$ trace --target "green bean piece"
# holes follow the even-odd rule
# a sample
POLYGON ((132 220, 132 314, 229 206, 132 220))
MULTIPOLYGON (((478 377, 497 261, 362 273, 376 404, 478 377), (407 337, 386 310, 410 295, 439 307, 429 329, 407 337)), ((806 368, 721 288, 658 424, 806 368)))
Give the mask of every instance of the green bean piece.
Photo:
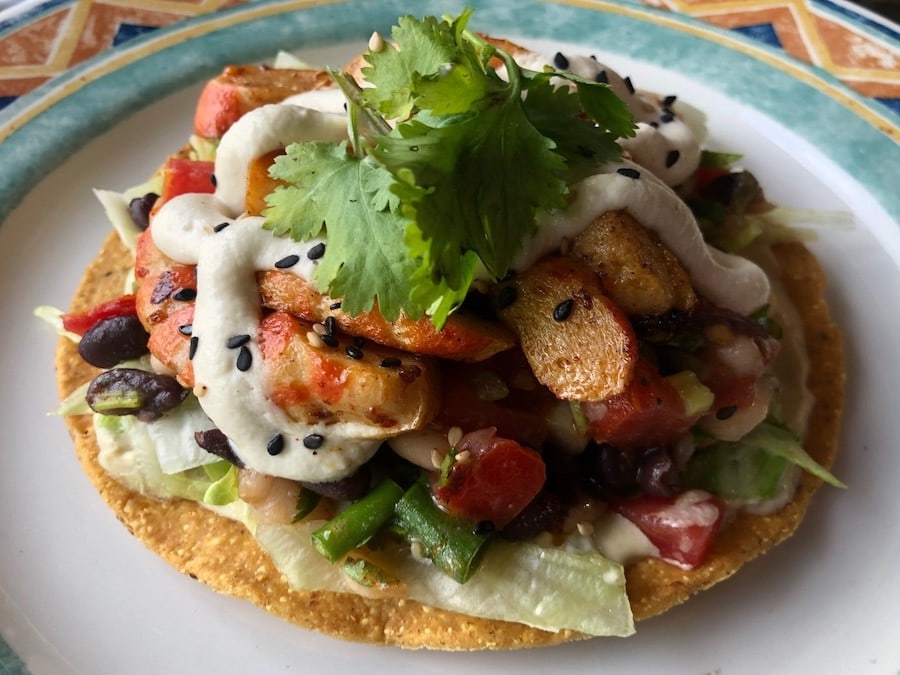
POLYGON ((490 535, 475 532, 475 523, 444 512, 434 503, 429 488, 420 481, 411 487, 396 504, 394 524, 396 531, 414 546, 421 546, 423 555, 428 558, 443 572, 460 583, 465 583, 477 569, 480 556, 490 535))
POLYGON ((403 490, 390 479, 386 479, 366 495, 353 503, 311 535, 313 544, 317 551, 330 561, 335 562, 352 550, 364 543, 393 517, 395 503, 403 496, 403 490))

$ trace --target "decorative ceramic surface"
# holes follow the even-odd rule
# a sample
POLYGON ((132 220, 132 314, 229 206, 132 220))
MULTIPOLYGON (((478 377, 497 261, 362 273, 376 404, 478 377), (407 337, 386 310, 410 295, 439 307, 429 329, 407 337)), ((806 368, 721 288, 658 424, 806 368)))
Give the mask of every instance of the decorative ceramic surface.
MULTIPOLYGON (((781 48, 794 57, 827 70, 864 96, 878 100, 900 114, 900 46, 896 29, 842 0, 642 0, 645 4, 697 18, 718 26, 742 33, 771 46, 781 48)), ((97 0, 49 0, 29 4, 23 15, 5 22, 0 18, 0 107, 8 105, 18 97, 77 64, 159 27, 242 3, 247 0, 136 0, 126 3, 97 0)))
MULTIPOLYGON (((895 397, 900 357, 884 348, 884 337, 900 330, 895 314, 864 311, 875 293, 884 307, 900 306, 900 275, 898 118, 900 50, 896 28, 839 0, 646 0, 645 6, 625 0, 473 0, 480 21, 535 40, 605 45, 651 85, 682 89, 711 114, 714 135, 747 154, 777 199, 792 206, 852 212, 853 228, 824 228, 815 247, 837 288, 830 298, 842 324, 851 327, 848 352, 852 373, 846 439, 866 460, 844 458, 838 472, 852 486, 848 495, 825 495, 792 547, 783 547, 735 580, 661 620, 648 622, 631 641, 574 645, 529 655, 476 655, 464 660, 344 645, 299 631, 182 579, 131 540, 103 508, 74 463, 61 424, 49 424, 42 412, 53 407, 52 368, 1 352, 3 377, 29 383, 28 397, 6 397, 0 412, 5 443, 0 474, 0 570, 15 570, 40 587, 20 588, 20 575, 0 576, 0 674, 43 673, 148 672, 232 672, 344 669, 368 672, 445 672, 449 667, 500 672, 591 672, 601 660, 611 672, 662 672, 660 664, 689 664, 687 672, 900 672, 896 619, 897 586, 877 586, 879 579, 895 579, 894 562, 900 555, 900 523, 895 504, 898 420, 878 413, 895 397), (848 541, 863 550, 873 542, 873 522, 883 535, 864 575, 848 552, 848 541), (805 604, 768 599, 760 589, 802 598, 805 604), (710 656, 679 656, 688 640, 710 656), (669 72, 666 66, 677 61, 694 67, 690 72, 669 72), (684 630, 693 619, 705 635, 684 630), (747 642, 732 645, 736 633, 747 634, 747 642), (805 572, 786 579, 784 569, 805 572), (760 662, 761 653, 780 661, 760 662)), ((304 47, 317 57, 332 42, 365 40, 366 32, 404 11, 464 4, 421 0, 359 0, 348 13, 347 3, 307 0, 105 2, 50 0, 26 3, 14 20, 0 10, 0 182, 0 231, 0 280, 6 346, 27 345, 47 356, 54 342, 30 316, 31 306, 45 302, 63 305, 107 228, 82 198, 92 184, 125 187, 181 140, 192 97, 169 93, 218 69, 231 56, 241 60, 264 58, 278 45, 304 47), (53 260, 53 276, 32 273, 53 260)))

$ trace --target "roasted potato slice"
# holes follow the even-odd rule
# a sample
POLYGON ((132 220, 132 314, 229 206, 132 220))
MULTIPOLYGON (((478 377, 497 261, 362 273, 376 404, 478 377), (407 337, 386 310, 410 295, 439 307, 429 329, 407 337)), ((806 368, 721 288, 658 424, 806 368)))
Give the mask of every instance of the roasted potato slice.
POLYGON ((660 314, 671 309, 690 310, 696 302, 696 297, 686 271, 679 261, 659 240, 655 233, 647 229, 625 211, 610 211, 599 217, 573 240, 570 253, 585 262, 589 267, 600 275, 603 292, 629 315, 645 315, 660 314))
POLYGON ((637 354, 637 339, 627 318, 614 302, 603 295, 597 275, 577 260, 559 257, 545 259, 497 288, 495 296, 501 319, 519 336, 522 349, 537 379, 561 399, 596 401, 621 392, 630 380, 637 354))

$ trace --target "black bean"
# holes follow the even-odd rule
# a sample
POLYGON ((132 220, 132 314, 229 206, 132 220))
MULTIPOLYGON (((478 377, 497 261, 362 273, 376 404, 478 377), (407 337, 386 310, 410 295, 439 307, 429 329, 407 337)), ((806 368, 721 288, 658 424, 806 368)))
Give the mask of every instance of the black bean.
POLYGON ((507 540, 520 541, 530 539, 543 532, 556 530, 560 528, 565 516, 565 511, 562 501, 555 493, 544 490, 537 495, 520 513, 501 530, 501 535, 507 540))
POLYGON ((655 448, 645 452, 641 457, 637 475, 639 485, 645 494, 661 497, 670 497, 680 492, 680 474, 666 448, 655 448))
POLYGON ((244 468, 244 463, 235 453, 226 435, 217 428, 193 433, 197 444, 206 451, 223 459, 240 468, 244 468))
POLYGON ((89 385, 85 398, 89 406, 96 412, 107 415, 136 415, 139 420, 147 422, 158 418, 165 412, 179 405, 189 393, 171 376, 131 368, 116 368, 101 373, 89 385))
POLYGON ((149 192, 142 196, 134 198, 129 202, 128 209, 131 219, 140 230, 146 230, 149 225, 149 215, 159 196, 157 193, 149 192))
POLYGON ((313 483, 301 481, 301 485, 307 489, 320 495, 338 501, 350 501, 358 499, 367 493, 370 485, 371 477, 371 470, 367 465, 363 465, 356 472, 345 478, 334 481, 313 483))
POLYGON ((631 452, 619 449, 609 444, 590 444, 581 455, 582 469, 582 478, 586 489, 595 495, 625 497, 635 494, 638 490, 637 474, 639 465, 636 457, 631 452))
POLYGON ((136 315, 122 315, 99 321, 86 332, 79 343, 78 350, 82 358, 91 365, 102 368, 110 368, 125 360, 137 358, 148 352, 147 344, 149 336, 136 315))

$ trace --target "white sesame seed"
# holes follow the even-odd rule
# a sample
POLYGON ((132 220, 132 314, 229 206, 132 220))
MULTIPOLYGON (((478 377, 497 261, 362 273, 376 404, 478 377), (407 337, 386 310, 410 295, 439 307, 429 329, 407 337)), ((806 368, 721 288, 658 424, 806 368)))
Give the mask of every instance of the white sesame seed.
POLYGON ((589 536, 593 534, 594 528, 593 524, 587 521, 580 521, 576 526, 579 533, 584 536, 589 536))
POLYGON ((461 464, 470 461, 472 457, 470 450, 465 450, 457 454, 456 454, 454 458, 456 462, 461 464))
POLYGON ((368 47, 370 51, 375 52, 379 52, 383 50, 385 45, 384 41, 382 37, 379 32, 375 31, 370 37, 368 43, 368 47))
POLYGON ((315 323, 312 327, 314 332, 320 335, 324 335, 328 332, 324 324, 320 323, 315 323))
POLYGON ((425 554, 425 550, 423 545, 420 541, 416 540, 411 543, 411 547, 410 551, 413 558, 417 560, 423 560, 426 558, 425 554))
POLYGON ((308 331, 306 335, 307 339, 311 346, 317 349, 325 348, 325 344, 320 336, 316 332, 312 331, 308 331))
POLYGON ((431 461, 432 465, 436 468, 440 468, 442 466, 445 454, 436 449, 433 449, 431 455, 431 461))
POLYGON ((463 432, 461 428, 457 426, 449 428, 447 435, 448 442, 451 447, 455 447, 459 442, 463 436, 463 432))

